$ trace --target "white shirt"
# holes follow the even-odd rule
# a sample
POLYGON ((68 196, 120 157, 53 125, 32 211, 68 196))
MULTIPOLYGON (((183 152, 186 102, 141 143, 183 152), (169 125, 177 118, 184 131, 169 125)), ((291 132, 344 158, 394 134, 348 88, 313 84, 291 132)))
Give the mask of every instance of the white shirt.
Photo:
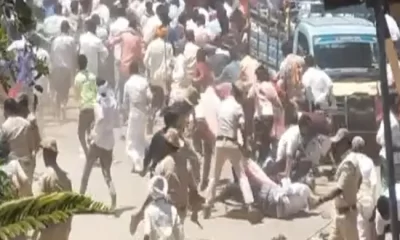
POLYGON ((222 101, 217 113, 218 128, 217 132, 217 136, 228 137, 233 139, 237 139, 237 133, 239 129, 240 125, 244 123, 244 115, 242 106, 239 104, 233 96, 229 96, 224 100, 222 101))
POLYGON ((185 77, 187 81, 191 81, 195 76, 196 72, 196 67, 197 59, 196 61, 197 51, 201 48, 192 42, 187 42, 185 45, 183 55, 184 55, 185 69, 185 77))
POLYGON ((223 6, 226 12, 228 18, 230 18, 230 17, 233 12, 233 8, 226 2, 224 2, 223 6))
POLYGON ((148 19, 143 29, 143 40, 147 46, 154 38, 158 27, 162 25, 162 23, 158 16, 156 15, 154 15, 148 19))
POLYGON ((195 33, 198 27, 196 23, 191 19, 187 21, 186 24, 186 28, 187 30, 191 30, 195 33))
POLYGON ((94 108, 94 114, 95 118, 94 125, 92 131, 92 142, 97 146, 106 150, 112 150, 114 146, 114 128, 117 127, 118 121, 116 116, 118 116, 117 105, 116 101, 113 95, 110 96, 102 97, 95 103, 94 108))
POLYGON ((182 14, 185 9, 185 3, 183 0, 179 0, 179 8, 178 6, 174 4, 170 4, 169 7, 169 11, 168 15, 171 20, 171 26, 174 27, 178 24, 178 19, 181 14, 182 14))
POLYGON ((48 35, 52 37, 55 37, 61 33, 61 24, 64 20, 67 21, 69 20, 65 17, 60 15, 53 15, 49 17, 48 17, 44 20, 43 27, 44 32, 48 35))
MULTIPOLYGON (((389 63, 387 63, 386 67, 387 73, 387 77, 388 85, 389 87, 394 86, 395 82, 393 77, 393 73, 391 67, 389 63)), ((398 63, 400 68, 400 61, 398 63)))
POLYGON ((61 35, 55 38, 52 43, 51 48, 51 66, 54 67, 62 67, 67 68, 72 70, 76 67, 77 55, 77 46, 74 38, 71 36, 65 34, 61 34, 61 35))
POLYGON ((143 15, 144 14, 146 9, 145 10, 145 5, 146 1, 133 0, 128 7, 128 11, 135 14, 135 16, 139 17, 143 15))
POLYGON ((385 14, 385 18, 387 23, 390 35, 393 41, 398 41, 400 37, 400 31, 397 23, 389 14, 385 14))
MULTIPOLYGON (((390 223, 390 217, 388 220, 384 220, 380 214, 378 210, 376 210, 376 214, 375 221, 376 232, 378 236, 383 235, 384 233, 385 226, 389 225, 390 223)), ((395 186, 397 205, 398 211, 398 219, 400 220, 400 197, 400 183, 396 183, 395 186)), ((389 197, 389 190, 386 190, 383 194, 383 196, 389 197)))
POLYGON ((175 207, 164 200, 160 199, 161 200, 155 200, 146 207, 144 214, 144 234, 148 235, 151 240, 183 240, 184 238, 183 226, 175 207))
POLYGON ((331 78, 323 71, 314 67, 309 67, 305 72, 302 77, 302 83, 305 88, 310 90, 311 96, 310 96, 314 102, 322 107, 329 107, 329 97, 333 84, 331 78))
POLYGON ((101 39, 92 33, 88 32, 81 35, 79 40, 80 48, 80 54, 84 54, 87 58, 88 62, 88 68, 89 72, 91 72, 97 75, 98 75, 99 71, 99 65, 98 67, 99 62, 102 63, 105 61, 108 55, 108 51, 101 39))
POLYGON ((151 99, 151 94, 149 86, 147 79, 139 75, 135 75, 137 74, 131 76, 125 84, 124 88, 124 92, 123 103, 125 107, 129 107, 129 109, 137 109, 144 112, 146 110, 147 104, 149 99, 151 99))
MULTIPOLYGON (((392 135, 392 140, 393 146, 398 147, 400 147, 400 126, 398 121, 395 115, 391 112, 390 113, 390 120, 392 135)), ((384 124, 383 120, 382 120, 376 136, 376 140, 378 144, 382 146, 382 147, 379 153, 380 156, 386 159, 385 141, 384 136, 384 124)), ((400 152, 394 152, 393 155, 395 164, 400 164, 400 152)))
POLYGON ((292 125, 283 133, 278 143, 276 161, 286 160, 287 156, 291 156, 293 158, 295 157, 295 153, 297 149, 300 144, 300 131, 298 125, 292 125))
POLYGON ((101 22, 101 25, 107 25, 109 23, 110 19, 110 11, 109 9, 106 5, 102 4, 101 4, 96 7, 96 9, 92 12, 92 16, 93 14, 97 14, 100 18, 101 22))
MULTIPOLYGON (((127 30, 129 26, 129 22, 126 18, 122 17, 118 17, 110 26, 110 37, 115 37, 121 33, 123 31, 127 30)), ((114 47, 114 57, 116 61, 120 60, 121 54, 121 46, 120 44, 116 44, 114 47)))

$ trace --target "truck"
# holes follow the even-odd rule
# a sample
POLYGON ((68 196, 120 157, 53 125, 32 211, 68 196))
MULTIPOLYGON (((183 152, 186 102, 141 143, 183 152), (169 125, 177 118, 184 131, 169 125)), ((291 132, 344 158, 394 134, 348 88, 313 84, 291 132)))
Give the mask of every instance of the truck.
POLYGON ((317 66, 328 74, 333 82, 333 92, 335 96, 337 105, 335 109, 330 109, 328 113, 331 117, 333 125, 333 131, 343 127, 347 128, 352 135, 360 135, 366 140, 369 156, 376 158, 378 153, 375 138, 379 122, 380 111, 378 53, 376 30, 367 10, 365 17, 356 16, 346 13, 327 13, 323 11, 310 11, 304 10, 305 4, 317 4, 311 1, 302 1, 303 7, 303 13, 291 5, 283 11, 279 9, 270 9, 267 4, 260 1, 256 4, 250 4, 249 55, 268 67, 273 72, 278 72, 280 64, 284 57, 281 51, 282 44, 290 39, 293 44, 293 53, 301 56, 310 55, 314 56, 317 66))

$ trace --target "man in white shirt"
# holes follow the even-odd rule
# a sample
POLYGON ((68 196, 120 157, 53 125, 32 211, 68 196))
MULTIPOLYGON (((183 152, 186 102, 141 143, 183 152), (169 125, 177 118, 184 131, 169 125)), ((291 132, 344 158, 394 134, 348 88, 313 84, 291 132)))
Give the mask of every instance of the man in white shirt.
POLYGON ((64 20, 69 20, 64 16, 62 14, 62 5, 58 3, 57 3, 55 7, 55 14, 46 18, 44 21, 43 25, 43 29, 46 34, 51 38, 58 36, 60 34, 61 24, 64 20))
POLYGON ((65 115, 65 107, 67 103, 69 90, 71 86, 77 64, 77 48, 75 40, 70 34, 69 36, 70 26, 67 20, 64 20, 61 25, 61 34, 54 39, 52 43, 50 55, 51 67, 52 65, 51 73, 51 77, 50 86, 54 91, 56 95, 56 109, 55 109, 57 117, 63 116, 64 119, 65 115))
POLYGON ((298 124, 290 126, 283 134, 278 142, 276 162, 280 167, 284 168, 283 176, 291 178, 292 182, 300 181, 305 178, 311 169, 318 161, 321 156, 317 135, 312 127, 313 123, 310 116, 306 114, 302 114, 299 119, 298 124))
POLYGON ((329 107, 333 104, 334 98, 332 91, 333 85, 331 78, 322 70, 318 69, 315 63, 314 59, 311 55, 305 56, 305 65, 306 69, 302 77, 302 83, 304 88, 306 92, 306 96, 309 102, 315 106, 319 106, 321 109, 325 109, 329 107))
MULTIPOLYGON (((400 181, 400 125, 397 117, 398 113, 398 108, 396 102, 396 96, 391 95, 391 100, 390 104, 391 108, 390 115, 390 126, 392 134, 393 153, 395 172, 395 177, 396 181, 400 181)), ((387 163, 385 144, 384 129, 384 123, 382 119, 376 137, 377 143, 382 146, 382 147, 379 153, 380 158, 382 162, 381 163, 382 188, 386 188, 388 186, 386 181, 388 172, 387 163)))
POLYGON ((400 36, 400 31, 397 23, 393 17, 388 14, 385 14, 385 17, 386 21, 389 31, 391 38, 393 42, 397 42, 399 40, 400 36))
POLYGON ((216 186, 219 181, 221 172, 226 160, 230 161, 237 177, 244 201, 249 213, 253 212, 251 205, 254 201, 253 195, 249 183, 247 176, 244 174, 243 163, 243 158, 242 151, 239 147, 237 133, 244 128, 244 115, 242 105, 240 104, 244 97, 245 86, 240 80, 238 82, 232 85, 233 94, 221 102, 217 116, 218 122, 217 138, 215 145, 215 168, 209 183, 208 195, 206 199, 206 206, 204 212, 204 218, 209 218, 211 214, 211 205, 216 195, 216 186))
POLYGON ((79 41, 80 54, 82 54, 86 56, 88 60, 88 70, 93 73, 99 76, 99 65, 103 64, 107 58, 108 54, 108 50, 107 49, 100 38, 96 36, 96 26, 95 22, 90 18, 86 23, 86 28, 87 32, 81 35, 79 41))
MULTIPOLYGON (((142 29, 143 35, 143 40, 145 44, 145 46, 149 45, 151 41, 155 38, 157 29, 159 27, 162 25, 162 22, 159 16, 163 13, 162 12, 163 5, 159 5, 156 9, 155 14, 151 17, 148 19, 146 23, 142 29)), ((153 4, 153 8, 154 10, 154 5, 156 4, 153 4)))
POLYGON ((203 47, 207 45, 211 40, 209 32, 207 28, 206 27, 206 23, 205 16, 201 14, 199 14, 196 20, 198 27, 194 32, 195 34, 195 41, 198 46, 203 47))
POLYGON ((80 193, 85 195, 90 174, 94 164, 98 160, 100 160, 100 164, 105 181, 108 187, 111 199, 111 208, 114 209, 116 205, 116 194, 114 185, 112 179, 110 169, 112 164, 114 141, 114 128, 117 127, 118 122, 117 115, 117 105, 112 90, 107 85, 106 80, 97 80, 98 93, 97 100, 94 106, 94 113, 95 119, 93 128, 91 133, 89 151, 88 157, 84 169, 80 187, 80 193))
POLYGON ((200 48, 195 42, 195 38, 194 31, 190 30, 187 30, 186 33, 186 44, 185 44, 183 53, 185 66, 185 71, 184 69, 185 74, 184 85, 186 85, 190 84, 192 79, 196 78, 196 63, 197 63, 196 59, 197 53, 200 48))
POLYGON ((101 23, 99 23, 103 26, 107 26, 109 24, 110 18, 110 11, 106 4, 105 5, 106 1, 104 0, 100 0, 99 4, 96 7, 92 12, 92 14, 96 14, 100 17, 101 23))
POLYGON ((362 181, 358 193, 357 200, 358 198, 357 207, 358 212, 357 221, 357 225, 359 237, 359 240, 372 240, 372 228, 373 226, 370 220, 372 216, 375 207, 377 178, 376 170, 373 161, 366 155, 362 152, 365 145, 365 141, 359 136, 353 137, 352 144, 353 154, 357 160, 359 168, 362 176, 362 181))
POLYGON ((132 172, 137 173, 143 171, 143 163, 141 162, 143 159, 146 146, 145 133, 146 125, 147 107, 152 97, 149 84, 146 78, 139 75, 139 67, 137 62, 133 62, 130 67, 131 76, 125 84, 124 90, 123 105, 125 109, 129 109, 128 126, 126 136, 126 148, 127 154, 133 164, 132 172))
MULTIPOLYGON (((385 228, 390 225, 391 221, 390 216, 390 207, 389 194, 389 190, 387 189, 379 198, 377 202, 377 205, 375 213, 375 225, 377 237, 378 240, 385 240, 385 228)), ((395 186, 397 205, 398 210, 397 211, 398 216, 400 222, 400 183, 396 183, 395 186)))

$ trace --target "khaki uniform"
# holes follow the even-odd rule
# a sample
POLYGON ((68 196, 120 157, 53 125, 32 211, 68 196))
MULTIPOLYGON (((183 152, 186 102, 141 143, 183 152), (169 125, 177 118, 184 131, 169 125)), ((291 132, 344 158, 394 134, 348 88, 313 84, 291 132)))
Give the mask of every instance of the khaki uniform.
POLYGON ((2 125, 4 136, 10 147, 10 160, 17 159, 28 178, 29 185, 31 185, 33 177, 35 166, 36 165, 35 160, 32 154, 33 154, 35 147, 32 129, 29 121, 21 117, 17 116, 9 116, 6 120, 2 125))
MULTIPOLYGON (((38 182, 38 190, 39 194, 66 191, 72 191, 72 184, 69 178, 66 173, 59 169, 55 169, 49 167, 43 175, 38 182)), ((71 229, 71 225, 72 219, 69 219, 67 222, 59 224, 54 224, 43 230, 41 232, 39 240, 55 240, 53 239, 62 240, 68 240, 70 231, 71 229)))
POLYGON ((189 189, 196 189, 196 186, 190 173, 188 169, 186 158, 182 157, 180 150, 179 152, 166 156, 157 166, 155 170, 155 174, 163 176, 167 179, 169 188, 168 193, 170 199, 174 206, 177 208, 178 214, 183 222, 186 217, 187 210, 188 206, 189 196, 189 189))
POLYGON ((335 212, 333 220, 333 224, 329 239, 332 240, 358 240, 359 238, 357 227, 357 206, 356 208, 357 200, 357 193, 359 189, 362 177, 357 161, 351 152, 350 152, 339 166, 337 170, 336 177, 337 187, 341 189, 342 193, 334 199, 335 212))

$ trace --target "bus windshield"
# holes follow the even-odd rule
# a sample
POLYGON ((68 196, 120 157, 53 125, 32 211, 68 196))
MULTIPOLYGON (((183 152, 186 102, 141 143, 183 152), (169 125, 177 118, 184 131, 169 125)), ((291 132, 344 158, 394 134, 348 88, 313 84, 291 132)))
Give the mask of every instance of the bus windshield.
POLYGON ((354 68, 375 68, 377 60, 376 56, 376 37, 372 35, 370 36, 348 36, 333 35, 331 36, 318 36, 314 38, 314 55, 317 65, 322 69, 354 68))

